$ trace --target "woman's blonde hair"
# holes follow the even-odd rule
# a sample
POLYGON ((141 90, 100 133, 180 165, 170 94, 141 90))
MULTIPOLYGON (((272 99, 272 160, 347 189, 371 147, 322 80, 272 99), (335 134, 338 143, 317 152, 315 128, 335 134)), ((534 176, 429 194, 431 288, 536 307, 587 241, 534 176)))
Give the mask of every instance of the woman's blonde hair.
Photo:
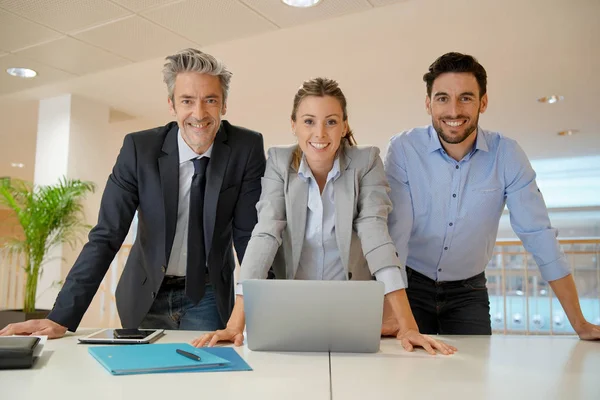
MULTIPOLYGON (((304 81, 302 85, 294 97, 293 108, 291 116, 292 121, 296 122, 296 115, 299 105, 306 97, 313 96, 321 97, 330 96, 338 100, 342 109, 343 115, 343 121, 347 122, 348 118, 347 107, 347 101, 337 82, 331 79, 319 77, 304 81)), ((299 145, 293 153, 291 164, 294 169, 298 170, 302 157, 302 151, 299 145)), ((348 131, 342 139, 341 145, 345 145, 352 146, 357 144, 352 132, 349 128, 348 131)))

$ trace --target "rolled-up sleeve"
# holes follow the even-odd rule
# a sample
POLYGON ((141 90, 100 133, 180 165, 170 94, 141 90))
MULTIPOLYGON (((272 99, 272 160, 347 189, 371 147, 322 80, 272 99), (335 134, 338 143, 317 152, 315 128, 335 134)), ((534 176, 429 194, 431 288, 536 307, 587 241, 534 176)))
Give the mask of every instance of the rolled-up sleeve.
POLYGON ((547 281, 557 280, 570 274, 570 269, 568 261, 557 240, 558 232, 551 225, 544 199, 535 181, 536 175, 521 147, 515 141, 505 141, 507 147, 503 153, 505 157, 505 178, 507 183, 505 193, 507 203, 510 213, 510 220, 513 230, 523 243, 525 249, 532 254, 540 270, 543 279, 547 281))

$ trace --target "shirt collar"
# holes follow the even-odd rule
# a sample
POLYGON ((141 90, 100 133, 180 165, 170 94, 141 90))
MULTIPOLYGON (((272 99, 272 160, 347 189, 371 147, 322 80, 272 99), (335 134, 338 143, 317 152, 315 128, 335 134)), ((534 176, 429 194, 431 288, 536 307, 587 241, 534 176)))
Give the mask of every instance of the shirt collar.
POLYGON ((192 150, 187 144, 184 140, 181 134, 181 132, 179 129, 177 137, 179 154, 179 163, 181 164, 188 161, 192 159, 204 157, 211 157, 214 142, 205 153, 199 155, 192 150))
POLYGON ((487 152, 489 152, 489 150, 486 137, 483 130, 479 127, 478 127, 475 147, 477 150, 481 150, 487 152))
MULTIPOLYGON (((298 175, 306 181, 310 178, 315 179, 313 174, 303 154, 298 170, 298 175)), ((329 171, 326 182, 328 182, 331 180, 337 179, 341 175, 339 156, 336 156, 333 165, 332 169, 329 171)))
MULTIPOLYGON (((431 124, 428 129, 428 133, 430 137, 428 148, 428 153, 443 149, 438 135, 431 124)), ((489 152, 488 144, 487 143, 486 138, 482 129, 478 126, 477 130, 474 149, 489 152)), ((474 151, 470 152, 473 153, 474 151)))
POLYGON ((428 152, 431 153, 437 150, 443 149, 437 133, 431 124, 428 129, 428 133, 430 138, 428 146, 428 152))

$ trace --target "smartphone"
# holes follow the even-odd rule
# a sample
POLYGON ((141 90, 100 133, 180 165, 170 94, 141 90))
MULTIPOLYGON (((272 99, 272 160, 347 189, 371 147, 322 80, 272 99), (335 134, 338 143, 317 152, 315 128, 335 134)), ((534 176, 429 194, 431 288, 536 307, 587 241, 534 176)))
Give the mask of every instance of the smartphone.
POLYGON ((153 332, 143 331, 141 331, 137 329, 114 329, 114 337, 120 339, 142 339, 149 335, 149 334, 153 332))

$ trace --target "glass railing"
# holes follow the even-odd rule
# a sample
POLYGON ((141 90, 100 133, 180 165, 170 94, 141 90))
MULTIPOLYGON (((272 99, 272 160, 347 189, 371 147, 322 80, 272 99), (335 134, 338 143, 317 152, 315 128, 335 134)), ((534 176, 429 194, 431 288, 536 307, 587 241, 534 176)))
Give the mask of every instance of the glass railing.
MULTIPOLYGON (((574 332, 563 309, 547 283, 542 279, 538 268, 530 254, 526 252, 519 240, 497 241, 493 257, 486 269, 490 299, 490 309, 492 328, 495 333, 550 334, 573 334, 574 332)), ((585 239, 564 239, 559 242, 568 259, 578 291, 582 311, 587 320, 600 325, 600 238, 587 238, 585 239)))
MULTIPOLYGON (((493 257, 486 269, 490 299, 490 310, 493 332, 499 334, 573 334, 574 332, 561 306, 546 282, 542 280, 539 270, 530 254, 526 252, 518 240, 503 240, 497 241, 493 257)), ((579 293, 582 310, 587 320, 600 325, 600 238, 586 238, 584 239, 561 239, 560 243, 568 258, 579 293)), ((130 251, 131 245, 123 245, 114 260, 82 322, 82 326, 95 327, 119 326, 119 322, 114 295, 117 283, 130 251)), ((19 308, 22 303, 22 290, 24 286, 24 275, 18 259, 12 258, 0 251, 0 308, 19 308)))

